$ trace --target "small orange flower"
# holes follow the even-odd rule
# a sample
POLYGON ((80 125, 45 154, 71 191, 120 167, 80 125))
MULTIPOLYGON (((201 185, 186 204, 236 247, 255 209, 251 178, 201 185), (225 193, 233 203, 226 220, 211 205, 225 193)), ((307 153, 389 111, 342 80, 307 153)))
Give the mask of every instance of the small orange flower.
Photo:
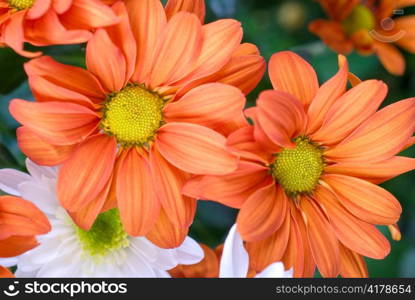
MULTIPOLYGON (((251 261, 251 268, 258 272, 272 262, 282 260, 286 268, 294 267, 294 274, 298 277, 312 277, 316 266, 324 277, 347 276, 368 276, 363 256, 382 260, 390 251, 390 244, 374 225, 394 225, 401 215, 401 206, 393 195, 376 185, 405 172, 415 169, 415 159, 395 155, 414 142, 413 134, 415 129, 415 98, 400 101, 377 111, 387 93, 387 87, 383 82, 375 80, 364 81, 347 91, 348 65, 344 57, 340 56, 340 71, 323 85, 319 86, 316 73, 308 63, 292 52, 279 52, 270 59, 269 71, 274 90, 262 92, 257 101, 257 107, 246 109, 246 114, 255 124, 241 129, 228 136, 228 145, 242 156, 238 169, 231 174, 223 176, 196 176, 184 186, 184 193, 190 196, 217 201, 240 210, 237 220, 238 231, 246 242, 251 261)), ((390 226, 395 238, 399 238, 399 232, 395 226, 390 226)))
MULTIPOLYGON (((202 25, 203 13, 165 10, 159 0, 126 1, 128 12, 122 1, 112 7, 122 21, 117 25, 98 30, 87 45, 86 56, 87 70, 60 64, 47 57, 32 60, 25 67, 36 103, 13 99, 10 106, 11 113, 24 126, 18 129, 18 143, 23 152, 38 164, 47 165, 63 164, 58 178, 58 195, 63 206, 68 209, 79 226, 87 230, 100 212, 117 205, 126 230, 132 236, 147 235, 150 240, 162 247, 173 247, 181 244, 193 219, 196 207, 195 199, 182 196, 181 189, 190 174, 223 174, 233 171, 237 165, 237 157, 228 152, 224 135, 248 124, 243 114, 245 98, 241 90, 246 93, 253 89, 264 73, 265 64, 256 47, 250 44, 241 44, 242 29, 238 21, 224 20, 202 25)), ((166 8, 173 7, 176 1, 170 1, 166 8)))
POLYGON ((370 0, 363 1, 357 0, 340 0, 336 1, 326 0, 318 0, 330 18, 330 20, 316 20, 309 24, 310 31, 317 35, 331 48, 335 51, 342 54, 347 54, 354 50, 363 55, 367 55, 376 54, 386 69, 391 73, 397 75, 402 75, 405 70, 405 61, 403 56, 393 43, 412 53, 415 53, 415 16, 403 16, 392 19, 394 13, 403 11, 401 8, 415 4, 415 0, 382 0, 378 1, 370 0))
POLYGON ((115 24, 118 20, 116 16, 109 7, 99 0, 0 0, 0 44, 10 47, 20 55, 28 57, 33 57, 39 55, 39 51, 34 53, 24 50, 24 41, 36 46, 44 46, 58 44, 73 44, 87 42, 92 36, 91 30, 115 24))
MULTIPOLYGON (((51 227, 47 218, 36 206, 29 202, 20 198, 12 196, 0 196, 0 258, 14 257, 22 254, 32 249, 38 245, 36 238, 37 235, 45 234, 50 231, 51 227)), ((0 277, 13 277, 13 274, 7 269, 0 266, 0 277)))

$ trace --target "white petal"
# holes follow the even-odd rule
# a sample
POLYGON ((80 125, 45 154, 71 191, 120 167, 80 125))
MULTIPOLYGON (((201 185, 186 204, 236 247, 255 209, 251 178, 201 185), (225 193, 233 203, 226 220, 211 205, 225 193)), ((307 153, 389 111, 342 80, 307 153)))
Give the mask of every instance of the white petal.
POLYGON ((246 277, 248 272, 249 260, 248 254, 244 247, 243 242, 241 238, 236 229, 236 225, 233 225, 225 241, 220 264, 220 273, 219 277, 246 277))
POLYGON ((204 254, 203 250, 198 243, 191 238, 187 236, 182 245, 175 249, 174 250, 178 264, 182 264, 186 265, 195 264, 199 262, 204 258, 204 254))
POLYGON ((273 263, 266 268, 255 276, 257 278, 291 278, 292 276, 292 270, 290 271, 285 272, 284 266, 282 262, 275 262, 277 263, 273 263))
POLYGON ((14 274, 17 278, 32 278, 36 277, 36 275, 37 271, 33 271, 29 272, 24 271, 18 268, 14 274))
POLYGON ((124 273, 123 275, 126 277, 137 277, 152 278, 157 277, 156 274, 151 266, 147 260, 142 256, 132 252, 133 251, 129 251, 123 267, 124 273))
POLYGON ((1 169, 0 172, 0 190, 2 190, 8 194, 14 195, 16 196, 20 196, 19 185, 24 182, 32 180, 31 179, 31 178, 28 174, 12 169, 1 169))
POLYGON ((29 172, 34 179, 41 180, 43 176, 51 179, 57 178, 57 167, 54 167, 40 166, 35 163, 28 158, 26 160, 26 167, 29 172))
POLYGON ((174 249, 164 249, 160 248, 153 244, 145 238, 132 238, 130 241, 130 248, 135 254, 140 255, 147 259, 149 263, 153 268, 163 270, 169 270, 175 267, 178 263, 174 249))
POLYGON ((0 266, 11 267, 17 265, 18 259, 18 257, 12 257, 10 258, 0 258, 0 266))
POLYGON ((19 189, 23 198, 31 202, 37 206, 41 210, 45 213, 50 214, 54 214, 59 205, 54 192, 49 185, 50 182, 44 179, 41 183, 33 181, 28 181, 23 183, 19 185, 19 189))
POLYGON ((170 274, 168 272, 159 270, 158 269, 154 269, 154 271, 156 275, 157 278, 171 278, 170 274))

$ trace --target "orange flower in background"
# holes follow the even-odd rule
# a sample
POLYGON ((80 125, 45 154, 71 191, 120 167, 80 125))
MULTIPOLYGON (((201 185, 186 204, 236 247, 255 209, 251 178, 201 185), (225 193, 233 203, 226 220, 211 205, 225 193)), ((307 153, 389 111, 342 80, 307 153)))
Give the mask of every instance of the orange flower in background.
MULTIPOLYGON (((22 254, 32 249, 38 245, 36 238, 37 235, 45 234, 50 231, 51 227, 47 218, 36 206, 29 202, 20 198, 12 196, 0 196, 0 262, 2 262, 2 258, 14 257, 22 254)), ((6 268, 0 266, 0 277, 13 277, 13 274, 6 268)))
MULTIPOLYGON (((132 236, 146 235, 153 242, 162 247, 174 247, 181 244, 193 219, 196 207, 196 199, 181 195, 182 187, 191 174, 225 174, 237 169, 237 157, 227 150, 225 135, 248 124, 243 114, 245 98, 242 92, 247 93, 254 88, 264 74, 265 64, 256 47, 250 44, 241 44, 242 30, 238 22, 230 19, 202 25, 203 13, 198 9, 195 14, 174 9, 166 12, 159 0, 126 1, 127 9, 121 1, 112 7, 122 21, 117 25, 98 30, 87 45, 86 56, 87 70, 58 63, 47 56, 32 60, 25 67, 36 103, 15 99, 10 103, 10 112, 23 126, 17 132, 19 145, 23 152, 41 166, 62 164, 58 180, 58 194, 61 202, 81 228, 88 229, 100 212, 118 205, 125 229, 132 236)), ((172 8, 177 1, 169 1, 166 8, 172 8)))
POLYGON ((242 157, 237 170, 231 174, 223 176, 196 176, 184 186, 184 193, 189 196, 217 201, 240 210, 237 220, 238 230, 246 244, 250 256, 251 268, 259 272, 272 262, 282 260, 287 269, 293 267, 296 277, 312 277, 316 266, 324 277, 366 277, 367 271, 363 256, 381 260, 390 252, 390 244, 374 225, 389 225, 396 239, 400 234, 395 224, 400 218, 401 206, 394 196, 377 185, 402 173, 415 169, 415 159, 395 155, 414 142, 413 134, 415 129, 415 98, 400 101, 378 110, 387 93, 387 87, 383 82, 375 80, 364 81, 347 91, 348 65, 345 57, 339 56, 340 68, 338 73, 320 87, 316 73, 308 63, 292 52, 279 52, 270 59, 269 71, 274 90, 262 92, 257 101, 257 107, 246 109, 246 115, 253 120, 254 125, 240 129, 228 137, 228 145, 242 157))
POLYGON ((330 18, 330 20, 316 20, 309 24, 309 28, 311 32, 319 36, 328 46, 338 53, 347 54, 354 50, 363 55, 367 55, 376 54, 385 68, 391 73, 397 75, 402 75, 405 70, 405 61, 402 54, 394 44, 412 53, 415 53, 415 16, 402 16, 392 19, 393 15, 403 15, 404 11, 401 9, 415 4, 415 0, 382 0, 378 1, 370 0, 363 1, 357 0, 341 0, 337 1, 325 0, 318 0, 330 18))
POLYGON ((0 43, 11 48, 19 54, 28 57, 33 57, 39 55, 39 52, 30 52, 24 50, 24 43, 27 42, 36 46, 43 46, 61 44, 74 44, 86 42, 92 37, 91 31, 97 28, 113 25, 119 21, 110 8, 99 0, 0 0, 0 43))

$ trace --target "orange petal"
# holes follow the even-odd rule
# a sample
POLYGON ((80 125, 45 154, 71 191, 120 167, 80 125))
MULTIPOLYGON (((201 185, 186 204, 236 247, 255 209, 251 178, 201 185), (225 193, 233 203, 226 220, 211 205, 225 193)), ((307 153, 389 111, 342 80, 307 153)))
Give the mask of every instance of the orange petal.
POLYGON ((279 152, 282 148, 276 144, 270 139, 261 125, 259 121, 258 115, 259 113, 259 108, 256 106, 249 108, 245 110, 245 115, 249 118, 251 119, 254 124, 254 133, 253 131, 255 141, 263 147, 266 152, 275 153, 279 152))
POLYGON ((112 176, 107 184, 97 196, 96 198, 86 205, 86 206, 75 212, 68 212, 76 225, 84 230, 90 230, 96 219, 99 213, 101 213, 104 205, 107 199, 112 182, 112 176))
POLYGON ((113 10, 99 0, 71 0, 72 4, 68 10, 60 17, 64 23, 68 28, 84 28, 90 30, 94 28, 99 28, 108 26, 116 24, 119 20, 113 10))
POLYGON ((332 227, 337 237, 345 246, 358 253, 365 256, 377 259, 382 259, 390 252, 390 245, 386 238, 382 235, 376 227, 360 220, 348 212, 337 199, 335 195, 325 188, 321 187, 315 191, 315 198, 326 211, 332 227))
POLYGON ((289 201, 282 188, 272 182, 271 184, 261 188, 254 192, 243 204, 237 218, 238 230, 244 240, 250 242, 257 242, 267 238, 280 228, 286 217, 288 201, 289 201))
POLYGON ((120 164, 117 175, 116 191, 117 195, 117 201, 122 222, 128 234, 132 236, 145 236, 151 229, 156 221, 160 211, 160 203, 156 196, 153 186, 152 176, 147 155, 143 150, 138 151, 136 148, 132 148, 122 153, 120 164))
POLYGON ((96 129, 99 120, 97 114, 86 107, 71 103, 51 102, 31 102, 18 99, 13 99, 9 106, 9 110, 15 119, 36 134, 46 141, 56 145, 69 145, 77 143, 83 140, 91 134, 96 129))
POLYGON ((329 20, 323 20, 319 19, 314 21, 309 24, 308 28, 310 32, 320 37, 321 40, 329 47, 338 53, 347 54, 353 51, 353 44, 350 39, 345 32, 340 22, 329 20))
POLYGON ((342 162, 325 167, 325 172, 331 174, 341 174, 360 178, 378 184, 393 178, 401 174, 411 171, 415 169, 415 158, 395 156, 387 160, 378 162, 367 162, 363 161, 359 162, 342 162))
POLYGON ((132 79, 137 82, 145 82, 153 62, 155 55, 155 48, 160 35, 166 25, 166 17, 163 6, 159 0, 142 0, 138 1, 134 0, 127 0, 126 3, 128 14, 129 12, 131 27, 137 44, 137 57, 135 71, 132 79))
POLYGON ((309 134, 315 132, 323 123, 323 121, 327 113, 333 104, 345 93, 347 85, 348 77, 348 71, 349 69, 347 61, 345 57, 341 55, 339 55, 340 68, 337 74, 321 86, 311 104, 308 110, 308 114, 310 122, 307 127, 307 131, 309 134))
POLYGON ((104 135, 98 135, 90 138, 78 146, 78 147, 71 156, 62 166, 59 173, 57 184, 57 191, 58 197, 62 205, 68 210, 72 212, 76 212, 87 205, 98 196, 107 184, 112 173, 116 156, 117 148, 115 139, 104 135))
POLYGON ((411 15, 400 17, 394 19, 396 29, 402 32, 402 33, 406 33, 395 43, 400 47, 406 50, 411 53, 415 53, 415 16, 411 15))
POLYGON ((245 95, 249 94, 257 85, 261 80, 266 69, 266 64, 264 58, 257 54, 253 55, 235 56, 219 71, 211 76, 211 81, 216 81, 227 84, 232 85, 239 88, 245 95))
POLYGON ((394 46, 388 43, 376 42, 373 45, 373 49, 378 56, 383 66, 392 74, 400 76, 404 74, 405 70, 405 59, 402 53, 394 46))
POLYGON ((123 53, 126 63, 126 72, 125 77, 127 80, 130 79, 135 71, 136 61, 137 56, 136 41, 130 25, 128 13, 126 7, 122 1, 119 1, 113 5, 112 9, 120 19, 120 22, 113 26, 107 27, 106 30, 113 43, 118 46, 123 53))
POLYGON ((35 237, 29 236, 13 236, 0 241, 0 257, 14 257, 22 254, 38 246, 39 245, 35 237))
POLYGON ((47 218, 35 205, 30 202, 14 196, 0 196, 0 214, 1 218, 0 229, 0 240, 8 238, 12 236, 23 236, 25 237, 48 233, 52 229, 47 218))
POLYGON ((171 163, 175 166, 184 171, 195 174, 208 175, 220 175, 229 173, 233 171, 237 168, 237 158, 228 151, 226 147, 226 139, 218 133, 206 127, 194 124, 186 123, 176 123, 172 122, 165 125, 159 129, 156 142, 158 145, 160 153, 171 163))
POLYGON ((151 230, 146 236, 150 241, 159 247, 164 248, 177 248, 182 244, 188 233, 188 227, 179 227, 173 224, 170 220, 165 211, 161 208, 160 214, 155 224, 151 230))
POLYGON ((272 83, 275 90, 282 91, 290 94, 302 102, 305 106, 309 105, 315 96, 319 88, 317 76, 311 65, 295 53, 288 51, 275 53, 271 58, 269 64, 269 75, 272 83))
POLYGON ((323 180, 329 184, 342 204, 354 215, 358 218, 368 223, 380 225, 388 225, 396 223, 399 219, 402 211, 402 207, 396 198, 391 193, 380 187, 364 180, 358 178, 334 174, 328 174, 323 176, 323 180))
POLYGON ((238 169, 228 175, 218 176, 196 176, 186 183, 183 189, 183 193, 189 196, 196 198, 216 201, 228 206, 235 208, 240 208, 250 195, 265 184, 270 183, 268 169, 258 164, 241 161, 239 164, 238 169))
POLYGON ((247 126, 235 131, 228 136, 227 141, 227 145, 240 156, 248 160, 252 160, 256 162, 261 162, 267 164, 273 160, 272 152, 267 151, 255 140, 254 135, 255 126, 247 126))
POLYGON ((345 278, 368 278, 368 272, 367 268, 366 263, 362 256, 352 251, 351 251, 340 243, 339 245, 340 253, 341 267, 340 271, 340 275, 345 278))
MULTIPOLYGON (((24 65, 25 70, 29 78, 33 76, 40 76, 55 86, 58 86, 72 91, 93 99, 96 98, 102 99, 105 97, 105 93, 96 77, 85 69, 59 63, 49 56, 42 56, 42 57, 30 60, 29 62, 24 65)), ((40 95, 43 92, 38 88, 40 95)), ((32 92, 34 87, 31 84, 32 92)))
POLYGON ((340 271, 340 258, 338 242, 337 238, 331 225, 321 210, 315 202, 304 197, 301 201, 301 207, 307 228, 307 231, 309 242, 314 259, 322 276, 327 277, 337 277, 340 271))
POLYGON ((41 46, 51 45, 58 44, 73 44, 82 43, 88 41, 92 37, 92 33, 86 30, 82 30, 78 29, 74 30, 68 30, 61 22, 62 19, 57 14, 55 11, 50 9, 40 18, 32 21, 30 26, 25 26, 25 37, 27 41, 34 45, 41 46))
POLYGON ((398 224, 394 224, 392 225, 388 225, 388 228, 390 232, 391 236, 394 241, 400 241, 402 237, 402 235, 399 228, 398 224))
POLYGON ((359 4, 360 0, 339 0, 334 2, 329 0, 318 0, 318 1, 329 16, 333 19, 337 21, 340 21, 345 19, 351 13, 355 6, 359 4))
POLYGON ((250 265, 249 269, 253 269, 257 272, 261 272, 263 270, 272 263, 276 262, 281 260, 286 250, 290 236, 290 217, 285 217, 283 223, 279 229, 273 234, 267 238, 261 241, 252 243, 248 242, 245 245, 247 250, 249 254, 250 261, 250 265))
POLYGON ((184 12, 180 12, 172 17, 165 29, 161 34, 156 47, 153 65, 149 76, 149 86, 154 88, 163 85, 170 85, 188 75, 193 69, 201 52, 202 44, 202 26, 196 16, 192 14, 184 12))
POLYGON ((261 93, 257 101, 258 113, 257 115, 259 123, 268 137, 276 144, 282 147, 293 147, 294 145, 291 139, 304 130, 306 122, 306 117, 303 106, 298 100, 289 94, 279 91, 270 90, 261 93))
POLYGON ((16 277, 14 275, 9 269, 2 266, 0 266, 0 278, 12 278, 16 277))
POLYGON ((325 152, 325 157, 341 162, 354 162, 381 161, 389 159, 402 150, 412 136, 415 130, 415 97, 397 102, 386 107, 376 113, 352 133, 338 145, 325 152))
POLYGON ((182 227, 188 227, 193 222, 193 218, 188 219, 189 213, 188 211, 193 209, 195 200, 185 196, 182 193, 183 186, 190 176, 174 167, 163 158, 158 151, 155 145, 150 153, 150 168, 154 183, 154 187, 157 197, 172 223, 177 226, 182 227))
POLYGON ((193 13, 197 15, 203 25, 204 21, 205 15, 206 14, 205 1, 203 0, 168 0, 168 1, 165 8, 166 14, 168 19, 170 19, 176 14, 181 11, 183 11, 193 13))
POLYGON ((127 70, 126 61, 122 52, 111 40, 107 32, 102 29, 98 29, 88 43, 86 53, 86 63, 88 70, 99 78, 104 87, 111 92, 116 92, 123 88, 129 78, 126 78, 127 70))
MULTIPOLYGON (((37 76, 29 76, 29 84, 33 94, 35 98, 38 102, 66 102, 78 104, 89 108, 93 110, 95 109, 96 105, 86 96, 60 86, 53 83, 43 77, 37 76)), ((71 77, 74 75, 72 73, 71 77)))
MULTIPOLYGON (((297 207, 291 204, 291 220, 295 222, 293 226, 297 225, 298 229, 296 236, 296 238, 301 237, 301 241, 303 258, 303 268, 301 269, 298 267, 302 264, 298 261, 300 254, 301 256, 301 250, 297 255, 296 262, 294 266, 294 276, 302 278, 303 277, 309 278, 314 277, 316 266, 313 256, 308 238, 307 229, 300 211, 297 207)), ((295 238, 292 235, 291 238, 295 238)))
POLYGON ((23 50, 25 38, 23 29, 25 28, 23 23, 25 18, 26 12, 27 11, 23 10, 15 13, 8 19, 8 23, 2 31, 2 42, 13 49, 18 54, 29 58, 37 56, 41 54, 41 52, 31 52, 23 50))
POLYGON ((167 105, 164 111, 164 115, 167 122, 182 122, 193 123, 208 127, 226 135, 248 124, 243 113, 243 109, 247 100, 238 88, 218 83, 213 83, 200 86, 193 89, 177 101, 167 105))
POLYGON ((241 43, 238 48, 234 51, 233 56, 234 57, 244 56, 253 55, 260 55, 260 52, 257 46, 251 43, 241 43))
POLYGON ((38 136, 25 126, 21 126, 16 130, 17 140, 20 150, 33 161, 37 164, 47 166, 54 166, 59 165, 68 159, 68 158, 73 151, 75 146, 74 145, 64 146, 58 146, 52 145, 44 141, 38 136))
POLYGON ((299 278, 303 274, 304 266, 304 253, 302 236, 299 228, 297 222, 296 218, 291 215, 290 237, 288 241, 287 247, 284 255, 281 261, 284 263, 284 269, 288 270, 293 268, 294 272, 294 277, 299 278))
POLYGON ((53 8, 58 14, 62 14, 68 10, 72 4, 72 1, 62 0, 56 0, 54 1, 53 2, 53 8))
POLYGON ((202 27, 202 34, 203 42, 200 54, 197 63, 196 68, 189 77, 183 80, 187 81, 194 81, 213 74, 217 72, 227 64, 238 47, 242 39, 243 34, 241 24, 235 20, 227 19, 225 20, 221 20, 207 24, 202 27))
POLYGON ((387 93, 387 87, 383 82, 375 80, 369 80, 361 83, 347 92, 333 104, 327 113, 322 126, 318 131, 311 136, 314 141, 316 141, 327 144, 331 144, 336 143, 343 139, 347 136, 363 122, 375 113, 384 99, 387 93))
POLYGON ((45 0, 43 1, 35 1, 33 4, 33 5, 27 12, 26 18, 29 19, 35 19, 39 18, 46 13, 47 10, 51 8, 50 7, 52 2, 51 0, 45 0))
POLYGON ((200 244, 200 245, 204 252, 204 256, 203 260, 196 264, 190 265, 179 265, 175 268, 168 271, 170 275, 174 278, 218 278, 219 274, 219 261, 218 257, 214 251, 210 248, 204 244, 200 244))

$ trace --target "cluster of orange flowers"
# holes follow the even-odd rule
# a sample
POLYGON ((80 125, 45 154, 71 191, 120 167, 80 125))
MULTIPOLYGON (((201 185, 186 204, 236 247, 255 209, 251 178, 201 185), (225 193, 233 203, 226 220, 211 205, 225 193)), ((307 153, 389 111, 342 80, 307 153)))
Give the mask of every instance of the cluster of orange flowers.
MULTIPOLYGON (((364 257, 382 259, 390 253, 390 244, 375 225, 388 225, 395 239, 399 239, 398 223, 402 210, 398 200, 378 184, 415 168, 415 159, 396 155, 415 143, 415 97, 379 109, 389 90, 384 82, 376 80, 361 81, 350 72, 346 58, 339 54, 339 71, 325 83, 319 84, 315 70, 303 59, 290 51, 275 53, 268 63, 273 90, 262 91, 255 106, 244 110, 247 94, 254 89, 265 73, 266 64, 255 45, 242 42, 243 33, 240 22, 226 18, 205 25, 205 4, 203 0, 169 0, 165 7, 157 0, 98 1, 93 0, 0 0, 0 43, 27 57, 35 57, 24 65, 36 102, 15 99, 10 102, 10 113, 21 125, 17 131, 18 144, 22 152, 40 166, 60 166, 57 184, 57 198, 79 227, 89 231, 99 214, 117 207, 124 227, 129 236, 144 236, 161 248, 175 248, 183 242, 194 219, 197 199, 212 200, 240 210, 236 224, 250 257, 249 276, 254 276, 273 262, 282 261, 287 270, 293 268, 295 277, 313 277, 316 267, 324 277, 368 277, 364 257), (86 42, 86 69, 62 64, 40 53, 24 51, 24 43, 40 46, 86 42)), ((331 20, 315 20, 309 28, 335 51, 346 54, 354 49, 363 54, 376 54, 391 73, 402 74, 405 66, 402 54, 388 41, 380 41, 373 32, 390 38, 397 32, 388 32, 379 22, 391 15, 394 9, 415 3, 411 1, 320 1, 331 20)), ((0 257, 17 256, 37 246, 36 237, 50 230, 50 223, 33 204, 17 197, 1 196, 0 201, 0 257)), ((179 266, 170 273, 177 276, 215 276, 217 272, 217 255, 205 247, 205 261, 195 266, 179 266)), ((415 52, 415 17, 400 17, 394 30, 405 30, 406 34, 394 42, 402 48, 415 52)), ((0 276, 13 276, 7 269, 2 269, 0 276)))

